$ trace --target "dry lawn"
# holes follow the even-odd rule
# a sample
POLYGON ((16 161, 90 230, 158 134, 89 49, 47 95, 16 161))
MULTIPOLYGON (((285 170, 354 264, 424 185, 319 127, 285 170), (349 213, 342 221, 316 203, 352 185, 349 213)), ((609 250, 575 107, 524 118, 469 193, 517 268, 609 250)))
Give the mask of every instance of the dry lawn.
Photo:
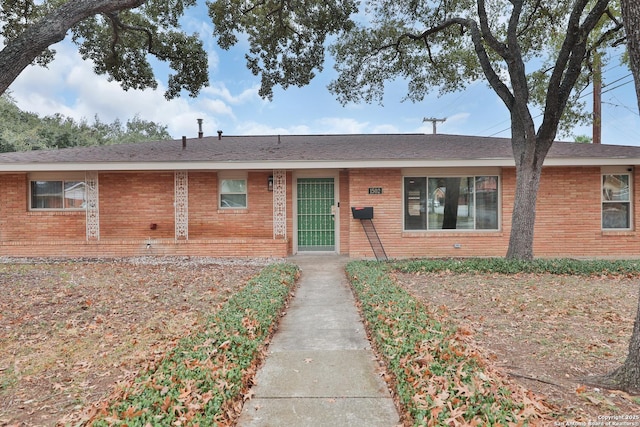
MULTIPOLYGON (((0 263, 0 426, 39 426, 78 425, 92 405, 108 396, 114 385, 131 379, 136 373, 161 356, 181 337, 200 327, 206 316, 257 273, 267 261, 227 261, 204 259, 132 259, 109 261, 39 262, 35 260, 0 263)), ((543 275, 497 275, 397 274, 397 280, 412 293, 435 307, 445 307, 451 317, 475 331, 475 339, 487 352, 495 365, 528 388, 547 397, 565 420, 596 421, 599 416, 640 414, 640 400, 624 394, 582 386, 582 378, 608 372, 624 360, 637 305, 640 282, 637 278, 590 278, 543 275)))
MULTIPOLYGON (((583 378, 607 373, 619 366, 626 356, 638 302, 639 278, 584 277, 544 275, 490 275, 422 274, 397 274, 397 281, 416 296, 435 308, 441 307, 450 317, 474 331, 474 338, 498 368, 528 388, 546 397, 556 407, 564 426, 566 421, 601 422, 603 416, 632 416, 640 414, 640 399, 620 392, 615 392, 584 386, 583 378)), ((640 418, 635 418, 631 425, 640 426, 640 418)))
POLYGON ((76 425, 81 422, 91 405, 107 396, 115 384, 129 379, 155 359, 159 358, 180 338, 199 328, 204 319, 262 268, 266 261, 229 261, 205 259, 129 259, 131 260, 56 262, 52 263, 24 260, 20 263, 0 262, 0 426, 39 426, 76 425))

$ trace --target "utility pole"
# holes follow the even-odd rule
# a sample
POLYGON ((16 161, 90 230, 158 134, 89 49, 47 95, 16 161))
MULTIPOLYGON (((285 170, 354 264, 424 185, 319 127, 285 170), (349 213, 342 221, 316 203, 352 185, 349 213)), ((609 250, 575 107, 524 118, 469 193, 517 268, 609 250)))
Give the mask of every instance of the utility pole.
POLYGON ((593 115, 592 144, 601 144, 602 134, 602 103, 601 99, 602 91, 602 71, 601 56, 599 52, 594 52, 593 75, 593 115))
POLYGON ((436 127, 438 122, 440 122, 444 123, 446 120, 446 118, 441 119, 433 118, 425 118, 427 117, 423 118, 423 122, 431 122, 432 124, 433 130, 433 134, 435 134, 437 133, 437 129, 436 127))

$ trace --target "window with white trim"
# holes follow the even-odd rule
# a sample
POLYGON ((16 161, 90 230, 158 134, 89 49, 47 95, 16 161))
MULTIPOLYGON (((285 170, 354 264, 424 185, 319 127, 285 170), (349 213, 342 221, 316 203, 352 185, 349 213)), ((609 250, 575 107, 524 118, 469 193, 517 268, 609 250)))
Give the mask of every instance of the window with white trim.
POLYGON ((602 175, 602 229, 607 230, 622 230, 631 228, 631 173, 617 173, 605 174, 602 175))
POLYGON ((499 226, 498 176, 465 176, 437 177, 428 176, 424 177, 404 177, 404 230, 497 230, 499 226))
POLYGON ((221 177, 219 185, 219 207, 222 209, 247 209, 247 181, 246 177, 221 177))
POLYGON ((61 179, 30 179, 30 210, 84 210, 86 207, 86 193, 84 180, 71 179, 67 180, 61 179))

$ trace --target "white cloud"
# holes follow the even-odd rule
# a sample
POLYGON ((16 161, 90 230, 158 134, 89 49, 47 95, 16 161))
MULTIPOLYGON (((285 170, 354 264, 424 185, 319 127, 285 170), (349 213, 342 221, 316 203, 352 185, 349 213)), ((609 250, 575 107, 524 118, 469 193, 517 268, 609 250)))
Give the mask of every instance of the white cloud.
POLYGON ((142 119, 166 125, 171 135, 177 138, 182 135, 193 136, 197 135, 197 118, 203 118, 209 126, 218 126, 216 116, 224 115, 233 117, 232 108, 221 100, 200 97, 196 99, 185 97, 174 99, 169 101, 164 98, 165 87, 160 83, 156 90, 123 90, 118 82, 108 81, 107 76, 99 76, 94 73, 91 62, 83 61, 71 43, 61 43, 55 47, 59 54, 48 68, 30 66, 23 72, 10 88, 10 92, 20 108, 43 116, 59 113, 77 120, 86 119, 91 123, 96 115, 104 122, 111 122, 117 119, 125 122, 137 115, 142 119))
POLYGON ((401 133, 397 126, 390 124, 383 124, 375 126, 372 128, 367 130, 367 133, 382 134, 388 134, 401 133))
POLYGON ((310 134, 311 132, 310 128, 305 125, 293 125, 289 127, 277 127, 255 122, 244 122, 236 126, 234 134, 243 135, 301 135, 310 134))
POLYGON ((214 82, 208 87, 202 90, 202 95, 221 98, 230 103, 237 105, 246 103, 252 101, 257 101, 264 102, 258 95, 259 85, 255 85, 242 91, 239 95, 232 95, 229 90, 223 82, 214 82))
POLYGON ((276 126, 252 121, 239 123, 235 128, 234 133, 245 135, 273 135, 277 134, 286 135, 323 134, 351 134, 374 133, 396 133, 400 132, 396 126, 388 124, 384 124, 373 126, 368 122, 360 122, 355 119, 349 118, 326 117, 314 121, 312 126, 305 124, 292 124, 288 126, 276 126))
POLYGON ((233 112, 231 107, 221 100, 217 99, 204 99, 199 102, 199 104, 202 108, 216 115, 222 115, 229 116, 233 118, 234 116, 233 112))
POLYGON ((335 133, 346 134, 350 134, 371 133, 371 128, 369 122, 361 122, 351 118, 346 118, 331 117, 319 119, 317 122, 319 126, 316 133, 327 134, 335 133))

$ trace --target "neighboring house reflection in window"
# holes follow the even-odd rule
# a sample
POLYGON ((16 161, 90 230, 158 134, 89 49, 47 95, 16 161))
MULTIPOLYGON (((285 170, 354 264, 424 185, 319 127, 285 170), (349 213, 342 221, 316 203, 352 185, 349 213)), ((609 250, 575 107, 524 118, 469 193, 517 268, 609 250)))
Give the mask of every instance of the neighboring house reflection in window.
POLYGON ((458 177, 404 177, 404 230, 497 230, 499 226, 498 213, 499 209, 498 176, 462 176, 458 177))
POLYGON ((47 180, 48 181, 38 180, 32 180, 30 183, 30 210, 80 210, 85 209, 86 203, 86 196, 85 183, 81 181, 47 180))

